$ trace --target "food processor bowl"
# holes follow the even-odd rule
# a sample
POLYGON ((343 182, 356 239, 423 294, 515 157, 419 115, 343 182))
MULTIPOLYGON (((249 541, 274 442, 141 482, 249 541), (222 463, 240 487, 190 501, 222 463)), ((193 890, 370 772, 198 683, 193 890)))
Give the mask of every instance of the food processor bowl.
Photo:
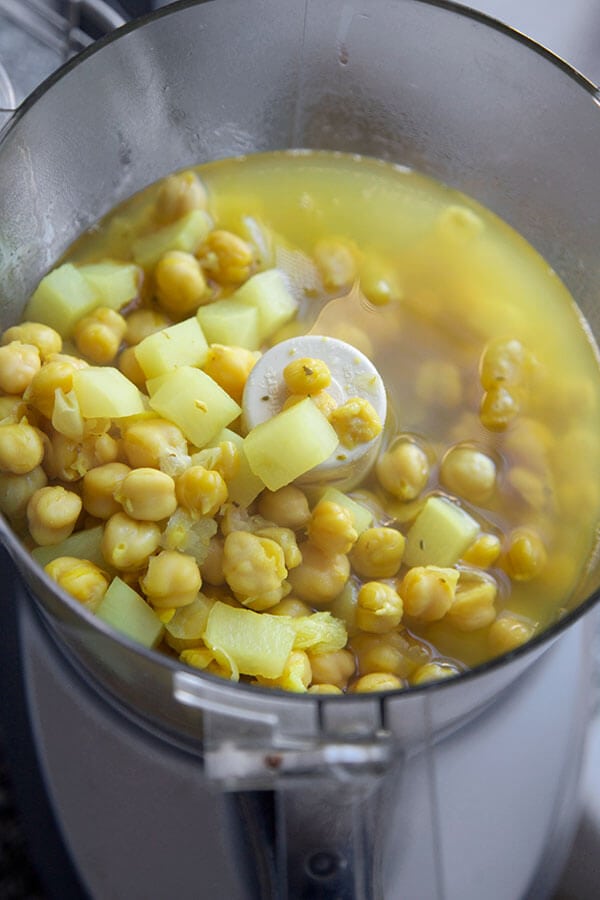
MULTIPOLYGON (((468 194, 500 215, 542 254, 572 292, 596 337, 600 332, 600 260, 597 250, 600 183, 595 176, 600 136, 600 101, 596 88, 546 51, 506 28, 452 4, 422 0, 252 0, 184 2, 119 31, 69 63, 25 101, 4 130, 0 144, 0 325, 16 323, 32 290, 69 244, 117 203, 173 170, 220 158, 286 148, 324 149, 364 154, 417 169, 468 194)), ((196 672, 118 636, 55 586, 3 522, 0 533, 51 641, 68 658, 82 679, 123 714, 166 743, 196 755, 202 776, 221 791, 277 790, 279 832, 289 852, 279 858, 285 881, 297 885, 308 834, 316 847, 333 831, 346 859, 350 896, 398 896, 384 891, 380 882, 397 883, 395 842, 375 840, 393 819, 404 764, 458 731, 485 727, 486 717, 503 714, 563 634, 598 598, 600 578, 598 557, 583 575, 572 609, 548 633, 515 652, 447 682, 383 695, 295 696, 234 684, 196 672), (335 804, 342 784, 346 806, 335 804)), ((565 818, 572 824, 574 803, 565 818)))

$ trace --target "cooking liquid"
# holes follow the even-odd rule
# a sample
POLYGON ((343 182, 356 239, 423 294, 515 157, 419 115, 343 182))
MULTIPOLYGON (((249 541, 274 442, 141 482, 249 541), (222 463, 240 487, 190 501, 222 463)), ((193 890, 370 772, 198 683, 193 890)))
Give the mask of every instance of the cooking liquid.
MULTIPOLYGON (((209 209, 218 227, 229 229, 254 242, 264 267, 276 264, 288 269, 302 297, 298 324, 281 336, 308 331, 321 314, 315 330, 347 340, 368 352, 387 386, 391 410, 385 440, 399 433, 415 436, 428 453, 433 467, 424 495, 434 491, 448 492, 438 482, 439 464, 449 447, 466 441, 492 455, 499 473, 494 495, 482 508, 460 501, 485 529, 502 537, 516 526, 535 527, 545 543, 549 560, 541 573, 531 581, 512 581, 500 566, 489 569, 500 585, 497 612, 508 610, 543 628, 581 599, 577 590, 596 543, 599 508, 600 382, 597 351, 571 295, 547 263, 519 234, 471 199, 420 174, 374 160, 325 152, 282 152, 214 162, 196 169, 209 192, 209 209), (489 431, 478 418, 483 389, 478 376, 482 349, 493 338, 519 339, 536 361, 520 397, 521 411, 504 431, 489 431), (360 281, 340 299, 320 286, 310 256, 317 241, 334 236, 348 243, 359 261, 360 281)), ((115 210, 71 248, 64 260, 88 263, 106 258, 129 259, 131 239, 156 228, 153 210, 156 184, 115 210)), ((443 621, 426 625, 404 620, 409 631, 436 647, 434 657, 456 659, 471 667, 489 658, 488 627, 466 633, 443 621)), ((385 494, 373 474, 363 486, 381 524, 397 524, 405 533, 420 503, 403 503, 385 494)))

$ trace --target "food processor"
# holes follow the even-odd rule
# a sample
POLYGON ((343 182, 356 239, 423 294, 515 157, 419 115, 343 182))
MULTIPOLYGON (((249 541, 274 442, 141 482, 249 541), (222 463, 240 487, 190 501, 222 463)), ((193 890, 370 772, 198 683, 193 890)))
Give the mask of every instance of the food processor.
MULTIPOLYGON (((3 621, 2 692, 14 757, 28 753, 16 785, 41 830, 51 819, 58 833, 36 856, 50 896, 162 900, 167 897, 296 898, 410 898, 414 900, 513 900, 550 897, 570 849, 579 812, 578 779, 589 709, 595 600, 599 597, 600 567, 597 555, 583 574, 572 608, 550 631, 515 652, 448 681, 386 694, 293 696, 202 675, 120 637, 57 589, 2 522, 3 621)), ((600 130, 598 89, 545 50, 477 13, 434 0, 210 0, 179 3, 123 28, 85 50, 29 95, 0 132, 0 316, 2 328, 15 322, 37 282, 77 235, 122 199, 174 170, 216 158, 290 147, 316 148, 366 154, 415 168, 476 198, 521 232, 550 263, 576 298, 596 337, 600 331, 598 229, 600 186, 595 176, 600 130)))

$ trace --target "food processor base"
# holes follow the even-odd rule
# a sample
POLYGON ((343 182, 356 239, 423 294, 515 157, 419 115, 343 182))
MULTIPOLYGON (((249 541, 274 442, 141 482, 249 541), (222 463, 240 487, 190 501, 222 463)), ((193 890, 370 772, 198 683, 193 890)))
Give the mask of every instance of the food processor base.
MULTIPOLYGON (((152 735, 89 688, 56 647, 16 578, 4 604, 3 618, 14 622, 1 622, 4 643, 0 690, 5 700, 4 723, 10 736, 16 787, 34 857, 49 896, 67 900, 122 898, 156 900, 175 895, 181 900, 223 894, 234 900, 278 897, 268 817, 268 794, 217 794, 205 784, 201 758, 152 735), (267 825, 262 833, 255 829, 262 817, 267 825)), ((589 674, 588 622, 585 618, 563 635, 491 709, 403 765, 400 799, 386 826, 397 837, 397 853, 386 852, 381 861, 382 896, 389 900, 407 896, 419 900, 479 900, 484 892, 487 900, 540 900, 551 896, 569 851, 579 808, 577 787, 587 716, 589 674)), ((305 896, 324 898, 343 897, 325 882, 305 896)))

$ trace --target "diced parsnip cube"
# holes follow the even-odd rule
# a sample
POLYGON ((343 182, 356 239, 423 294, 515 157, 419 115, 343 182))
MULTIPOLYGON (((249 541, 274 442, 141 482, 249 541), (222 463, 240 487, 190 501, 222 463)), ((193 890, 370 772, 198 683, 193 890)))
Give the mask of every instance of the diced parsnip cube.
POLYGON ((54 559, 65 556, 88 560, 103 569, 108 568, 101 549, 104 527, 101 525, 96 527, 76 532, 61 542, 50 546, 38 547, 32 550, 31 555, 43 568, 54 559))
POLYGON ((27 304, 24 316, 26 320, 39 322, 55 329, 64 338, 69 337, 75 325, 80 318, 88 314, 100 304, 100 298, 98 292, 72 263, 66 263, 53 270, 43 278, 27 304))
POLYGON ((181 366, 176 369, 152 380, 147 386, 151 394, 150 405, 156 412, 179 427, 190 442, 200 449, 204 447, 225 427, 241 414, 241 409, 221 387, 203 371, 189 366, 181 366))
POLYGON ((294 643, 295 631, 285 617, 280 617, 232 607, 217 600, 210 611, 204 636, 204 642, 215 652, 222 652, 235 664, 241 674, 275 678, 281 675, 294 643))
POLYGON ((115 576, 96 611, 97 617, 142 645, 151 648, 158 644, 163 634, 163 624, 155 613, 140 595, 119 578, 115 576))
POLYGON ((455 565, 480 531, 480 526, 471 516, 455 503, 446 498, 434 496, 428 498, 408 532, 403 562, 410 567, 431 565, 443 567, 455 565))
POLYGON ((338 437, 330 423, 309 397, 303 400, 252 429, 244 439, 244 448, 251 471, 272 491, 279 489, 328 459, 338 445, 338 437))
POLYGON ((259 335, 259 315, 257 310, 253 307, 238 303, 236 300, 226 298, 201 306, 198 310, 196 315, 207 340, 211 344, 219 344, 242 347, 251 350, 258 350, 261 343, 259 335))
POLYGON ((194 316, 148 336, 141 341, 134 349, 135 356, 147 379, 156 377, 174 369, 180 365, 201 366, 207 357, 208 351, 208 344, 198 321, 194 316))
POLYGON ((351 513, 355 530, 360 534, 368 528, 369 528, 373 520, 373 514, 370 510, 336 488, 328 487, 320 495, 319 502, 332 502, 345 508, 351 513))
POLYGON ((140 237, 133 241, 132 246, 133 260, 144 269, 151 269, 166 252, 176 250, 192 253, 196 252, 208 234, 212 226, 210 216, 204 210, 194 209, 170 225, 165 226, 150 234, 140 237))
POLYGON ((297 312, 298 304, 289 289, 284 275, 276 268, 255 274, 250 278, 232 295, 232 299, 257 309, 259 316, 259 342, 263 343, 282 326, 292 319, 297 312))
POLYGON ((124 376, 118 369, 109 366, 101 367, 89 367, 73 372, 73 387, 83 419, 96 418, 108 418, 115 419, 142 414, 145 408, 142 394, 137 387, 124 376))
POLYGON ((228 441, 234 444, 239 453, 239 464, 236 474, 227 483, 229 500, 246 509, 265 487, 262 480, 251 471, 244 448, 244 438, 229 429, 224 429, 215 439, 213 443, 217 447, 219 443, 228 441))
POLYGON ((131 263, 112 261, 103 261, 103 262, 79 266, 79 271, 97 294, 99 298, 99 305, 118 310, 137 297, 140 289, 142 273, 139 267, 131 263))
POLYGON ((188 605, 177 609, 172 619, 165 624, 166 631, 165 638, 167 644, 179 652, 190 647, 197 647, 202 640, 206 627, 210 611, 216 600, 199 593, 194 601, 188 605))

